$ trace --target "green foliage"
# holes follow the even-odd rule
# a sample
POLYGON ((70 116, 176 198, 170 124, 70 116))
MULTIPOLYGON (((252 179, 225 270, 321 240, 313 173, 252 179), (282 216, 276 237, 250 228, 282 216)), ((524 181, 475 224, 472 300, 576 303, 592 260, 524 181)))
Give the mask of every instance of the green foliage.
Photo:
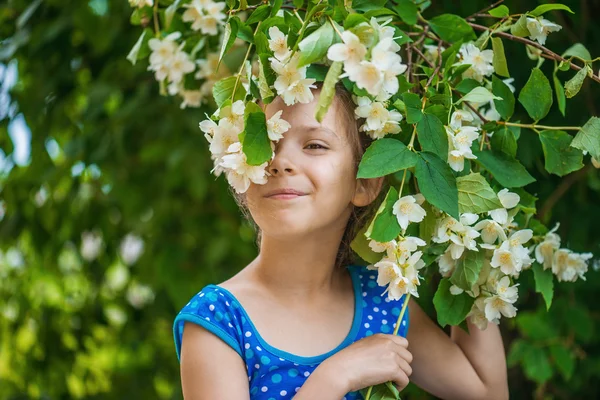
POLYGON ((553 102, 552 91, 548 80, 541 70, 537 68, 534 68, 528 81, 519 94, 519 101, 525 108, 531 118, 535 121, 539 121, 547 115, 553 102))
POLYGON ((456 180, 448 164, 441 160, 436 154, 428 152, 421 152, 416 166, 415 175, 419 184, 420 189, 427 201, 439 209, 444 211, 455 218, 459 220, 458 209, 458 192, 456 184, 456 180))
POLYGON ((357 178, 374 178, 384 176, 397 171, 415 166, 418 158, 417 154, 411 151, 399 140, 388 138, 383 138, 372 143, 367 149, 360 162, 357 178))
POLYGON ((433 299, 433 301, 437 315, 437 321, 443 328, 447 325, 458 325, 466 316, 471 309, 474 299, 465 293, 464 292, 458 295, 454 295, 450 293, 449 289, 452 284, 448 279, 445 278, 441 280, 437 290, 433 299))
POLYGON ((478 173, 471 173, 471 174, 457 178, 458 198, 459 213, 482 213, 503 207, 494 191, 485 179, 478 173))
POLYGON ((583 157, 582 152, 578 149, 571 147, 572 137, 564 131, 556 131, 546 130, 539 133, 545 157, 545 167, 548 172, 563 176, 571 172, 578 170, 583 167, 582 161, 583 157))

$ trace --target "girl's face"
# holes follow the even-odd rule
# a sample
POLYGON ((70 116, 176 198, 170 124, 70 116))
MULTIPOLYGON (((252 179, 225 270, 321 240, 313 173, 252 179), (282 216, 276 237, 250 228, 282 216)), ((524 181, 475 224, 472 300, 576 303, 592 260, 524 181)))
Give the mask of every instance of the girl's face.
POLYGON ((337 99, 333 103, 321 124, 314 118, 320 90, 314 90, 314 100, 307 104, 298 103, 288 107, 278 96, 265 110, 267 119, 280 110, 283 110, 281 117, 290 123, 291 127, 275 146, 275 156, 267 170, 271 175, 265 185, 251 184, 246 194, 248 206, 254 220, 265 235, 283 238, 302 235, 325 228, 343 231, 352 210, 352 204, 360 206, 368 204, 362 187, 355 177, 355 165, 353 144, 346 135, 354 133, 348 129, 337 99), (294 198, 266 197, 270 191, 285 188, 295 189, 305 194, 294 198))

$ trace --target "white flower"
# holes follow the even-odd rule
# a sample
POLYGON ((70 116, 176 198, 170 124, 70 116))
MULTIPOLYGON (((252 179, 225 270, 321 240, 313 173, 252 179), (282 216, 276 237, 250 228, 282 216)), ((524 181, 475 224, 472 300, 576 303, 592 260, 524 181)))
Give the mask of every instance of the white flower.
POLYGON ((508 221, 508 214, 507 210, 513 208, 517 206, 520 200, 520 196, 518 194, 510 192, 506 189, 503 189, 497 194, 501 204, 505 207, 504 208, 496 209, 488 212, 488 216, 489 215, 497 222, 502 225, 506 224, 508 221))
POLYGON ((81 243, 80 252, 83 258, 88 262, 93 260, 97 258, 102 248, 103 244, 103 239, 101 234, 97 231, 90 232, 86 231, 81 234, 81 243))
POLYGON ((561 240, 559 235, 555 233, 559 226, 557 223, 554 228, 546 234, 543 241, 536 246, 535 251, 535 257, 538 263, 542 264, 545 269, 551 268, 553 263, 554 251, 560 249, 561 240))
POLYGON ((453 142, 454 149, 462 154, 460 155, 465 155, 471 153, 471 145, 473 141, 479 137, 479 129, 475 127, 469 126, 464 126, 453 132, 452 138, 453 142))
POLYGON ((242 149, 241 142, 236 142, 227 149, 227 154, 223 156, 220 165, 226 169, 226 174, 229 184, 239 193, 243 193, 247 191, 251 182, 258 184, 265 184, 267 181, 267 173, 265 169, 269 162, 266 162, 257 166, 248 165, 246 161, 246 156, 242 149))
POLYGON ((130 265, 136 262, 143 252, 144 248, 144 242, 142 238, 131 233, 128 233, 125 237, 120 244, 120 255, 122 259, 125 264, 130 265))
POLYGON ((215 129, 211 127, 210 128, 213 132, 212 141, 211 139, 209 148, 212 154, 216 156, 220 156, 227 152, 231 145, 240 141, 238 136, 241 130, 237 127, 229 123, 221 122, 226 120, 220 120, 217 128, 215 129))
POLYGON ((311 102, 313 98, 311 88, 317 88, 314 84, 316 81, 316 79, 310 78, 305 78, 299 80, 295 82, 280 94, 286 105, 292 105, 296 103, 301 103, 306 104, 311 102))
POLYGON ((143 8, 143 7, 147 6, 152 7, 153 5, 153 0, 129 0, 129 3, 131 7, 143 8))
POLYGON ((515 232, 506 240, 502 244, 498 249, 494 250, 494 254, 490 265, 495 268, 499 268, 504 274, 509 275, 517 276, 524 267, 530 266, 533 261, 529 256, 529 250, 521 245, 525 243, 531 239, 532 235, 532 231, 529 229, 519 231, 515 232))
POLYGON ((269 139, 276 142, 283 138, 283 134, 289 130, 291 126, 288 122, 280 117, 282 114, 283 110, 278 110, 272 117, 267 120, 267 128, 269 139))
POLYGON ((450 245, 448 249, 450 251, 452 258, 456 260, 461 257, 465 249, 474 251, 478 251, 475 240, 473 240, 481 235, 471 225, 475 223, 478 217, 476 214, 464 213, 460 216, 460 224, 454 225, 452 233, 450 233, 449 238, 452 243, 450 245))
POLYGON ((204 97, 202 92, 198 90, 183 90, 178 93, 184 98, 179 108, 183 109, 187 107, 200 107, 202 99, 204 97))
MULTIPOLYGON (((176 41, 181 37, 181 32, 174 32, 161 39, 153 38, 148 41, 148 45, 152 52, 149 58, 150 65, 149 69, 156 71, 158 67, 168 64, 177 50, 177 45, 176 41)), ((159 79, 157 76, 158 81, 164 79, 164 77, 159 79)))
POLYGON ((476 325, 479 329, 484 330, 486 329, 489 322, 485 315, 484 308, 485 310, 485 297, 478 297, 475 301, 473 305, 471 310, 467 316, 469 317, 471 322, 476 325))
MULTIPOLYGON (((378 36, 380 41, 387 38, 393 38, 395 33, 395 29, 391 26, 385 26, 388 24, 394 19, 389 18, 382 23, 380 25, 375 17, 371 17, 370 21, 370 25, 378 32, 378 36)), ((396 52, 400 50, 400 48, 394 41, 391 45, 390 51, 396 52)))
POLYGON ((242 100, 237 100, 232 104, 219 109, 218 114, 220 119, 218 124, 226 123, 238 130, 241 131, 244 129, 244 121, 245 105, 242 100))
POLYGON ((448 248, 437 260, 440 274, 444 277, 449 277, 455 269, 457 262, 452 256, 450 251, 448 248))
POLYGON ((213 36, 218 34, 218 24, 224 24, 225 14, 221 12, 226 6, 226 2, 214 2, 211 0, 193 0, 188 4, 183 5, 188 9, 182 14, 182 20, 185 22, 192 22, 191 28, 195 31, 199 30, 204 34, 213 36))
POLYGON ((507 239, 506 235, 503 228, 499 224, 499 223, 493 220, 483 220, 479 222, 474 226, 474 230, 480 231, 482 240, 487 244, 494 244, 499 237, 503 241, 507 239))
POLYGON ((355 82, 359 88, 367 90, 367 92, 373 96, 377 96, 381 90, 383 86, 385 76, 383 71, 382 71, 372 62, 364 60, 356 64, 346 64, 344 73, 340 75, 340 78, 348 77, 351 81, 355 82))
POLYGON ((378 273, 377 282, 379 286, 384 286, 388 284, 396 279, 402 275, 400 268, 396 263, 388 259, 384 259, 376 263, 373 267, 377 269, 378 273))
POLYGON ((585 280, 584 274, 587 272, 588 268, 587 262, 594 256, 590 253, 577 254, 567 249, 559 249, 554 253, 554 257, 552 265, 552 270, 559 281, 565 281, 574 282, 579 278, 585 280))
POLYGON ((494 296, 488 297, 484 300, 485 308, 485 315, 488 321, 498 324, 501 314, 509 318, 515 317, 517 309, 511 303, 507 301, 502 297, 497 295, 492 295, 494 296))
POLYGON ((456 110, 451 116, 450 128, 454 131, 460 130, 465 122, 469 123, 473 121, 473 115, 467 111, 461 110, 456 110))
POLYGON ((137 283, 138 282, 133 282, 129 285, 126 296, 128 302, 134 307, 139 309, 150 303, 154 300, 155 296, 153 291, 150 286, 137 283))
POLYGON ((440 45, 439 49, 437 45, 424 45, 425 50, 424 54, 426 59, 430 61, 431 63, 435 63, 437 59, 445 49, 445 47, 441 46, 440 45))
POLYGON ((553 23, 546 19, 539 17, 535 18, 527 17, 527 29, 529 30, 530 36, 529 36, 532 40, 536 40, 542 45, 544 45, 546 40, 549 33, 558 31, 563 28, 560 25, 553 23))
POLYGON ((506 84, 508 86, 512 93, 515 93, 516 89, 512 84, 514 82, 514 78, 506 78, 508 79, 503 79, 502 82, 506 84))
POLYGON ((593 157, 591 159, 592 164, 596 169, 600 169, 600 160, 597 159, 593 157))
POLYGON ((417 203, 415 197, 409 195, 402 197, 394 203, 393 208, 393 214, 396 215, 399 224, 403 230, 406 230, 410 222, 421 222, 424 218, 426 214, 425 210, 417 203))
POLYGON ((418 270, 424 266, 424 263, 421 259, 422 251, 416 252, 407 259, 405 263, 400 266, 402 273, 395 278, 389 285, 384 293, 388 292, 388 297, 395 300, 400 299, 402 295, 408 293, 419 298, 417 288, 419 284, 419 279, 418 270))
POLYGON ((505 301, 511 303, 515 303, 518 297, 518 292, 517 288, 518 284, 511 286, 510 278, 508 276, 504 276, 496 283, 495 290, 497 295, 501 297, 505 301))
POLYGON ((287 35, 283 34, 277 26, 273 26, 269 28, 269 35, 271 39, 268 40, 269 48, 274 52, 275 58, 280 61, 284 61, 290 56, 291 52, 287 45, 287 35))
POLYGON ((493 50, 484 50, 482 51, 472 43, 466 43, 461 46, 460 50, 461 60, 456 65, 471 65, 471 67, 463 73, 463 78, 469 78, 477 80, 479 82, 483 82, 483 77, 491 75, 494 71, 492 63, 493 59, 493 50))
POLYGON ((343 43, 336 43, 329 47, 327 54, 328 58, 333 61, 341 61, 348 64, 356 64, 363 60, 367 51, 366 47, 361 43, 359 38, 353 33, 347 30, 342 33, 342 39, 343 43))
POLYGON ((373 102, 367 97, 362 96, 357 98, 358 104, 354 114, 358 117, 366 119, 366 130, 375 131, 383 128, 384 125, 390 116, 390 112, 386 109, 384 104, 380 102, 373 102))

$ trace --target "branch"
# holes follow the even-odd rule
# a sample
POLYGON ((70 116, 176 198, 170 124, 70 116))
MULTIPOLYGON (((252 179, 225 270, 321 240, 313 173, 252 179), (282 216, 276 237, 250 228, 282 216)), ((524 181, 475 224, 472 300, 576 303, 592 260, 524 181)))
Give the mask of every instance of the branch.
POLYGON ((503 0, 501 0, 477 12, 466 18, 467 20, 470 19, 479 14, 483 14, 499 5, 505 1, 503 0))
POLYGON ((538 214, 538 219, 543 220, 543 218, 554 206, 560 199, 569 189, 572 185, 585 176, 592 166, 591 163, 581 169, 567 176, 547 199, 543 206, 540 210, 538 214))
MULTIPOLYGON (((518 37, 508 33, 499 31, 493 32, 493 30, 487 27, 469 22, 469 25, 475 29, 482 31, 486 30, 491 31, 496 35, 514 41, 523 43, 531 46, 543 51, 546 55, 541 55, 545 58, 551 59, 555 61, 569 63, 570 68, 578 71, 583 68, 577 65, 548 49, 540 44, 525 38, 518 37)), ((600 83, 600 78, 594 74, 590 78, 595 81, 600 83)))

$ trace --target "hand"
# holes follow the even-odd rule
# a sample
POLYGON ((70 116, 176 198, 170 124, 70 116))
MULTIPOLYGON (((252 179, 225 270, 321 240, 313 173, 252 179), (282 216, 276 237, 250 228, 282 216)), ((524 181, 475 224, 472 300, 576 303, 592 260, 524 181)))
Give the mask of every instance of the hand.
POLYGON ((412 369, 410 365, 413 359, 412 354, 407 350, 408 342, 406 338, 391 334, 377 333, 357 341, 334 355, 323 362, 329 370, 332 377, 340 382, 347 392, 354 391, 367 387, 390 381, 400 390, 404 389, 408 384, 412 369))

